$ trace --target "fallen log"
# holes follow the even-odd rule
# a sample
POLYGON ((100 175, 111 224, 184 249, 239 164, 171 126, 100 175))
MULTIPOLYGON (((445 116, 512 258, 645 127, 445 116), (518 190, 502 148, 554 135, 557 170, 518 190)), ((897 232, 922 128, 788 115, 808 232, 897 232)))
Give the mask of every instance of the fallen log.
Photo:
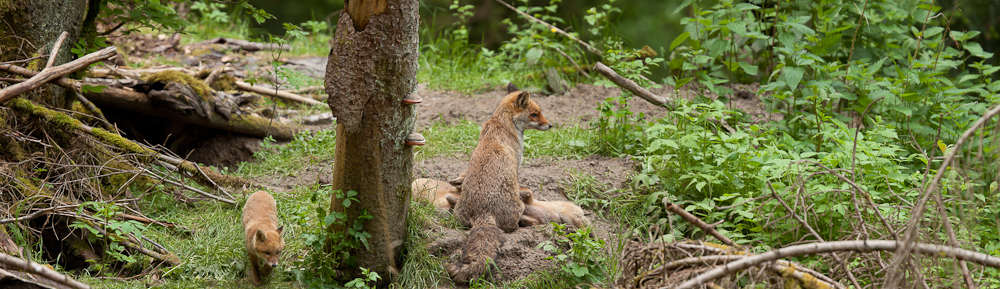
POLYGON ((272 136, 277 140, 290 140, 298 130, 293 126, 253 114, 230 114, 228 119, 213 110, 205 111, 206 117, 201 117, 196 114, 183 115, 154 105, 149 96, 130 89, 108 87, 101 92, 88 92, 84 95, 96 104, 103 106, 109 106, 118 108, 181 121, 188 123, 209 127, 260 137, 272 136))
POLYGON ((263 50, 290 50, 289 45, 282 45, 275 43, 264 43, 252 42, 244 40, 222 37, 215 38, 195 43, 195 45, 205 45, 220 44, 230 46, 252 52, 263 50))

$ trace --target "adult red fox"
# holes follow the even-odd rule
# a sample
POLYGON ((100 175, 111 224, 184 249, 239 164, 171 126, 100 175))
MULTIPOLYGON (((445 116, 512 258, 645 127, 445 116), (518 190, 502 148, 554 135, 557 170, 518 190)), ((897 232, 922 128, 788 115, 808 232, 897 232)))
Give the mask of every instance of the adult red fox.
POLYGON ((464 247, 461 259, 455 264, 449 264, 447 268, 452 279, 460 284, 484 276, 488 266, 496 256, 504 241, 503 232, 511 232, 517 229, 519 220, 524 210, 524 206, 519 195, 518 172, 523 156, 523 134, 525 129, 548 130, 552 126, 542 115, 539 105, 531 100, 529 93, 520 91, 512 84, 508 84, 508 94, 499 103, 490 119, 483 124, 478 144, 472 153, 470 163, 462 183, 461 196, 454 208, 454 212, 461 224, 471 228, 464 247))
POLYGON ((439 210, 446 211, 450 211, 458 199, 459 191, 455 186, 443 181, 426 178, 418 178, 413 181, 411 185, 411 192, 414 199, 420 201, 434 205, 439 210), (451 198, 448 196, 454 196, 451 198))
MULTIPOLYGON (((553 222, 569 224, 571 229, 580 229, 591 224, 590 220, 585 217, 582 208, 571 202, 563 201, 542 201, 534 199, 532 189, 525 187, 520 187, 518 190, 521 200, 525 207, 518 225, 523 227, 532 226, 553 222)), ((448 202, 453 205, 458 202, 461 196, 461 186, 465 179, 466 172, 462 172, 458 178, 450 180, 449 184, 456 188, 455 192, 445 196, 448 202)), ((591 237, 595 236, 592 232, 591 237)))
POLYGON ((284 245, 281 235, 284 226, 278 226, 276 203, 275 199, 265 191, 257 191, 248 198, 242 213, 242 223, 244 228, 246 248, 248 252, 252 270, 253 284, 258 286, 262 284, 261 277, 269 275, 272 268, 277 267, 280 254, 284 245), (264 268, 260 268, 258 263, 262 260, 266 263, 264 268))

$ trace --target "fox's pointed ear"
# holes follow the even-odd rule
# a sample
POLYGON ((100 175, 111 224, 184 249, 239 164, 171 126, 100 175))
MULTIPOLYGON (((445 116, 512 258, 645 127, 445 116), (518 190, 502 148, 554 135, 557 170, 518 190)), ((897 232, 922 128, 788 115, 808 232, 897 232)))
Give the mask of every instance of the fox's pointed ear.
POLYGON ((284 227, 283 225, 281 226, 276 230, 279 235, 283 232, 283 227, 284 227))
POLYGON ((527 92, 521 92, 517 97, 515 100, 515 104, 520 108, 523 109, 527 108, 530 102, 530 98, 529 100, 530 94, 527 92))
POLYGON ((460 196, 456 194, 452 194, 450 193, 445 195, 445 198, 448 202, 451 207, 453 207, 459 202, 460 198, 460 196))
POLYGON ((257 239, 257 241, 262 242, 266 242, 267 239, 265 234, 259 229, 257 229, 255 235, 257 239))
POLYGON ((513 83, 509 83, 507 87, 507 90, 508 94, 519 90, 513 83))

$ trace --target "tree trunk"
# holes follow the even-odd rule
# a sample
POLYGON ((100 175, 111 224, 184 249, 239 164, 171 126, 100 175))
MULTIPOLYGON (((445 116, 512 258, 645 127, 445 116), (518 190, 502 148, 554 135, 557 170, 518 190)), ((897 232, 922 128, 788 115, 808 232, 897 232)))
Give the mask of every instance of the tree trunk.
MULTIPOLYGON (((80 34, 88 6, 88 0, 0 0, 0 17, 3 21, 0 25, 0 62, 27 59, 32 56, 49 54, 53 44, 63 30, 69 33, 60 50, 54 65, 62 64, 71 60, 72 54, 70 50, 74 47, 80 34)), ((68 108, 75 96, 71 98, 64 89, 51 84, 52 94, 46 96, 45 101, 55 106, 68 108)), ((47 57, 38 60, 28 67, 39 72, 45 65, 47 57)))
POLYGON ((414 106, 403 103, 403 98, 415 91, 418 50, 418 0, 350 0, 339 20, 325 80, 328 102, 337 121, 337 135, 333 184, 333 189, 358 191, 359 202, 345 209, 336 197, 332 198, 331 210, 346 212, 349 225, 364 211, 375 218, 364 223, 364 231, 370 233, 369 246, 351 253, 358 261, 356 268, 343 268, 349 276, 358 276, 357 267, 363 267, 380 274, 385 282, 395 277, 401 267, 401 251, 405 242, 413 159, 412 148, 403 143, 414 125, 414 106))

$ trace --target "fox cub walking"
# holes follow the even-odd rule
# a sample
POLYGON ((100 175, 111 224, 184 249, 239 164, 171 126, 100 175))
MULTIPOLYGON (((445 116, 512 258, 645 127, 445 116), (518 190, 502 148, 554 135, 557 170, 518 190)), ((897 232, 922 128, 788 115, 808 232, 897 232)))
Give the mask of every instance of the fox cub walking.
POLYGON ((488 263, 497 256, 497 252, 504 242, 503 232, 511 232, 517 229, 524 207, 519 194, 518 171, 523 155, 523 134, 525 129, 548 130, 552 126, 542 115, 539 105, 531 100, 529 93, 520 91, 512 84, 508 84, 508 94, 499 103, 490 119, 483 124, 478 144, 472 153, 470 163, 461 190, 461 196, 454 208, 455 214, 462 225, 471 227, 460 262, 448 266, 449 274, 454 281, 463 283, 484 276, 488 263))
POLYGON ((281 235, 283 228, 278 226, 276 203, 275 199, 268 193, 264 191, 258 191, 250 195, 243 209, 242 222, 244 228, 246 248, 251 262, 253 284, 258 286, 262 283, 261 278, 263 269, 263 276, 269 275, 272 268, 277 267, 280 254, 284 245, 281 235), (260 268, 258 263, 262 260, 266 263, 264 268, 260 268))

